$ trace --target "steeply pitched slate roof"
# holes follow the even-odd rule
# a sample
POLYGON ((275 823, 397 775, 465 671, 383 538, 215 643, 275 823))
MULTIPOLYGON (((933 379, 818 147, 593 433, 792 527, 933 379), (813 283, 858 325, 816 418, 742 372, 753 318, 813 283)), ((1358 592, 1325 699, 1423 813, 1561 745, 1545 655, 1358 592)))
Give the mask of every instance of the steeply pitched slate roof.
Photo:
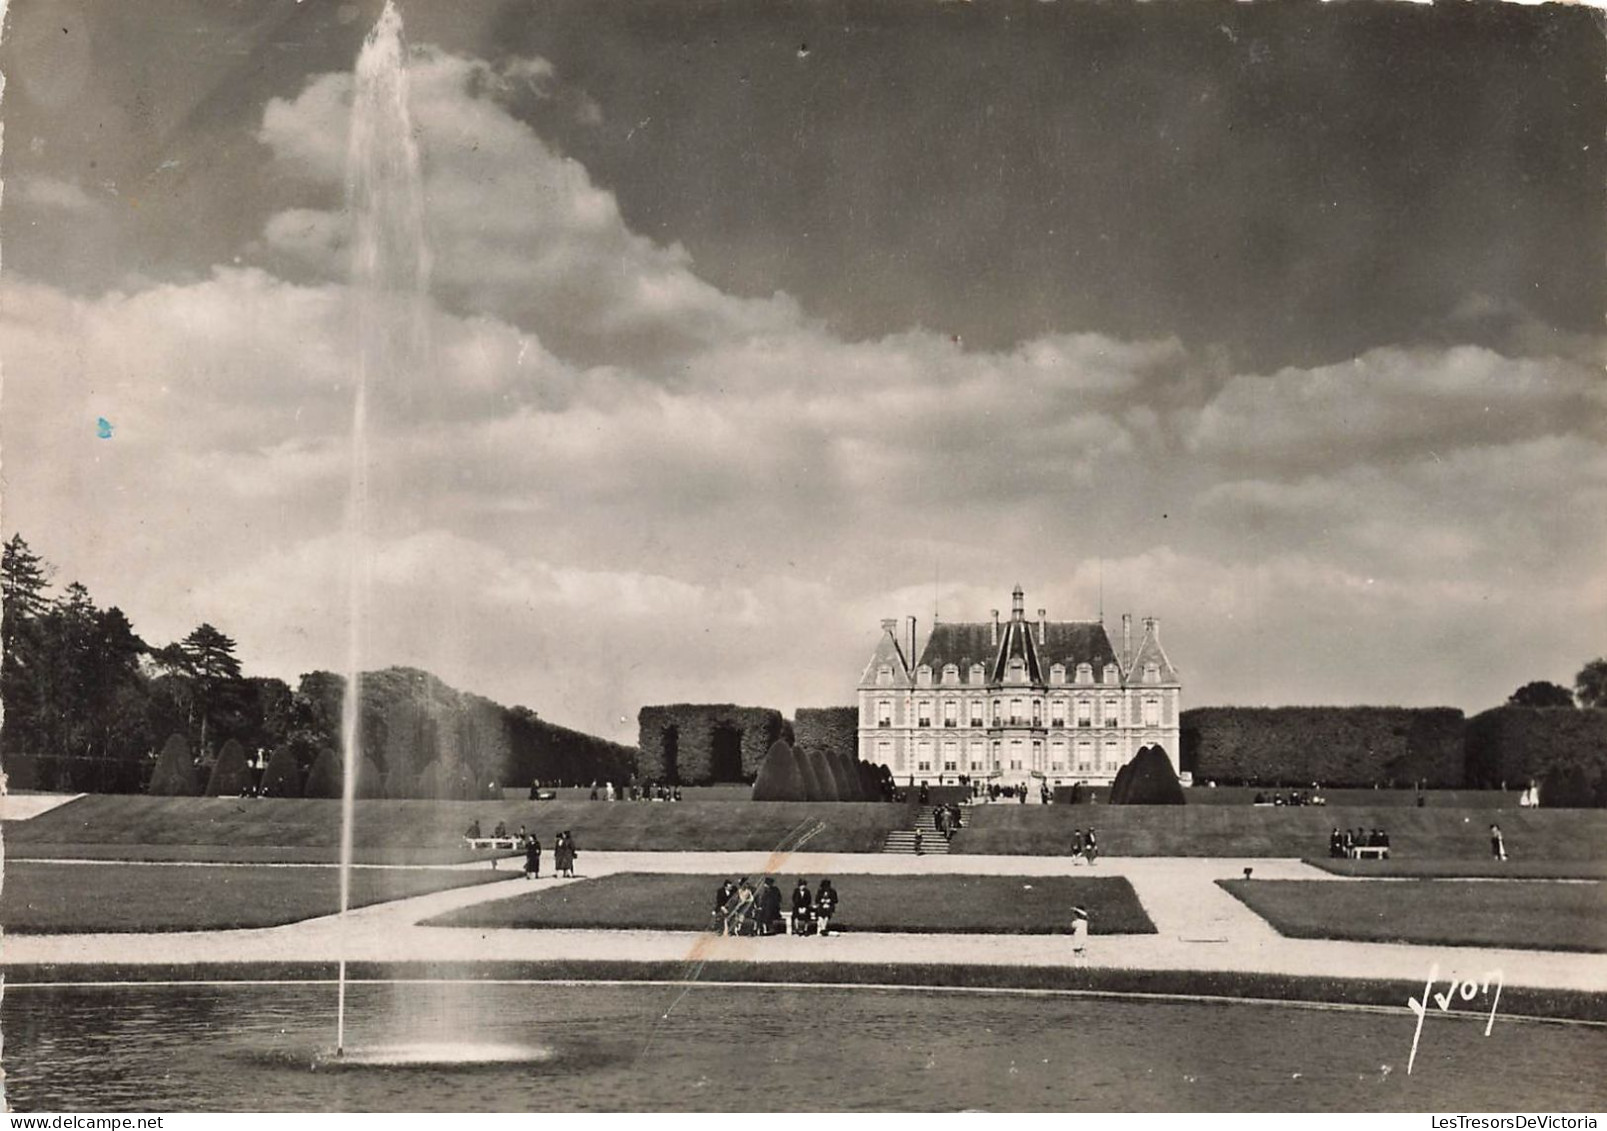
POLYGON ((1091 665, 1095 682, 1103 682, 1105 665, 1118 663, 1116 654, 1103 624, 1097 621, 1076 621, 1072 622, 1051 622, 1046 625, 1045 644, 1040 648, 1041 660, 1046 669, 1058 662, 1066 667, 1068 682, 1073 678, 1078 664, 1087 663, 1091 665))
POLYGON ((991 681, 1002 681, 1010 657, 1019 656, 1025 661, 1030 681, 1047 682, 1049 668, 1056 663, 1064 664, 1070 681, 1079 663, 1091 664, 1096 682, 1103 682, 1105 665, 1117 663, 1115 652, 1103 625, 1098 622, 1047 622, 1044 645, 1037 644, 1037 621, 1009 621, 999 623, 999 644, 994 644, 992 623, 940 623, 935 625, 918 662, 939 675, 946 664, 956 664, 962 680, 967 680, 971 664, 983 664, 991 681))
POLYGON ((1145 666, 1154 662, 1158 667, 1158 682, 1164 684, 1181 682, 1178 673, 1172 666, 1160 644, 1157 633, 1152 624, 1147 624, 1142 637, 1136 649, 1129 668, 1128 679, 1130 683, 1137 684, 1145 682, 1143 678, 1145 666))
POLYGON ((935 624, 922 652, 919 664, 930 666, 939 676, 946 665, 952 663, 958 667, 962 680, 967 678, 971 664, 982 664, 986 669, 993 666, 998 649, 992 641, 992 625, 988 623, 948 623, 940 622, 935 624))
POLYGON ((888 629, 883 632, 875 651, 860 679, 859 686, 868 687, 877 685, 877 671, 884 664, 892 667, 893 677, 892 687, 909 687, 913 681, 909 664, 898 641, 894 630, 888 629))

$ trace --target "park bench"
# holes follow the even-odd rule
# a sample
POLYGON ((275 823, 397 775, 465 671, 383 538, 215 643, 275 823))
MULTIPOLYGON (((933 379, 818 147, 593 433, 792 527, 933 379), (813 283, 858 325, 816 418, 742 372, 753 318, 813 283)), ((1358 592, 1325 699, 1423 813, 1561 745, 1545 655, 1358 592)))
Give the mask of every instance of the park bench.
POLYGON ((1377 859, 1389 859, 1389 850, 1388 846, 1372 845, 1363 845, 1361 846, 1353 846, 1350 851, 1353 859, 1362 859, 1366 858, 1377 859))

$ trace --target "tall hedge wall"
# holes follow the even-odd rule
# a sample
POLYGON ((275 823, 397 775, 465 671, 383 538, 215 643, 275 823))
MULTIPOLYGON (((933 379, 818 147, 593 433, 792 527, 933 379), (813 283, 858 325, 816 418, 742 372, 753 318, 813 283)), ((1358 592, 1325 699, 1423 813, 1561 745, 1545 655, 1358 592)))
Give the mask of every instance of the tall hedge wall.
POLYGON ((1464 717, 1460 710, 1449 708, 1357 707, 1283 707, 1277 708, 1203 707, 1181 712, 1181 766, 1199 782, 1214 780, 1223 784, 1321 784, 1325 786, 1368 786, 1422 782, 1430 787, 1453 788, 1464 784, 1464 717))
POLYGON ((801 749, 815 749, 827 754, 841 755, 852 763, 858 761, 858 710, 856 706, 821 708, 796 708, 794 719, 795 745, 801 749))
POLYGON ((652 781, 675 781, 682 784, 707 784, 716 781, 713 755, 716 732, 725 727, 740 734, 741 780, 752 782, 757 777, 767 751, 779 739, 793 740, 792 728, 778 711, 770 708, 744 707, 731 704, 680 704, 642 707, 638 714, 640 755, 637 768, 639 777, 652 781), (667 736, 673 727, 677 739, 673 770, 666 752, 667 736))
POLYGON ((1503 706, 1475 715, 1467 724, 1468 784, 1487 787, 1525 788, 1531 780, 1540 783, 1542 805, 1607 805, 1607 710, 1503 706))

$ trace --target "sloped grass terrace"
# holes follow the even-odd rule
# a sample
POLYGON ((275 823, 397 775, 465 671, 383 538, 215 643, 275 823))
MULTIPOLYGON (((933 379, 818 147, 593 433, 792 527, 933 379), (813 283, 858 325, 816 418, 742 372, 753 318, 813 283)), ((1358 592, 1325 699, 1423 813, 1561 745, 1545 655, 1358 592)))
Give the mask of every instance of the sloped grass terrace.
MULTIPOLYGON (((571 830, 581 851, 770 851, 783 845, 821 852, 879 852, 889 830, 908 827, 913 818, 907 806, 876 803, 788 803, 662 802, 369 800, 357 802, 353 841, 359 863, 444 863, 487 858, 462 849, 461 836, 474 820, 487 835, 500 820, 516 831, 523 824, 549 846, 558 831, 571 830)), ((339 857, 340 802, 320 799, 177 798, 91 794, 24 822, 5 822, 7 854, 17 858, 79 857, 136 860, 158 859, 332 862, 339 857)))

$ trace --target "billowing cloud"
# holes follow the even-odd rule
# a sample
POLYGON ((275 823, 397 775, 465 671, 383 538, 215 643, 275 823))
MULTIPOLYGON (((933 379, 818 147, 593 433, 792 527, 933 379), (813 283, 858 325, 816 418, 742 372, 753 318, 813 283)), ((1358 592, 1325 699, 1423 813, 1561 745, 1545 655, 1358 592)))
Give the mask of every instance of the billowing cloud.
MULTIPOLYGON (((940 328, 847 342, 784 299, 726 295, 699 278, 687 253, 629 230, 612 195, 509 110, 514 93, 546 98, 555 79, 540 60, 500 67, 424 49, 413 59, 414 108, 425 159, 436 290, 419 309, 417 352, 370 375, 370 655, 374 664, 409 663, 561 721, 628 738, 641 703, 699 698, 794 706, 847 702, 882 615, 980 619, 1019 581, 1053 617, 1160 614, 1190 702, 1398 702, 1485 706, 1531 678, 1565 679, 1599 644, 1607 457, 1600 377, 1578 350, 1505 354, 1487 345, 1386 347, 1339 364, 1239 375, 1167 338, 1130 342, 1091 332, 1049 334, 996 351, 971 350, 940 328)), ((13 279, 3 285, 7 523, 160 644, 209 619, 237 637, 250 670, 291 676, 342 657, 356 318, 345 269, 347 218, 328 204, 343 175, 350 78, 324 75, 267 109, 259 135, 307 195, 265 222, 260 266, 220 266, 205 277, 81 299, 13 279)))

